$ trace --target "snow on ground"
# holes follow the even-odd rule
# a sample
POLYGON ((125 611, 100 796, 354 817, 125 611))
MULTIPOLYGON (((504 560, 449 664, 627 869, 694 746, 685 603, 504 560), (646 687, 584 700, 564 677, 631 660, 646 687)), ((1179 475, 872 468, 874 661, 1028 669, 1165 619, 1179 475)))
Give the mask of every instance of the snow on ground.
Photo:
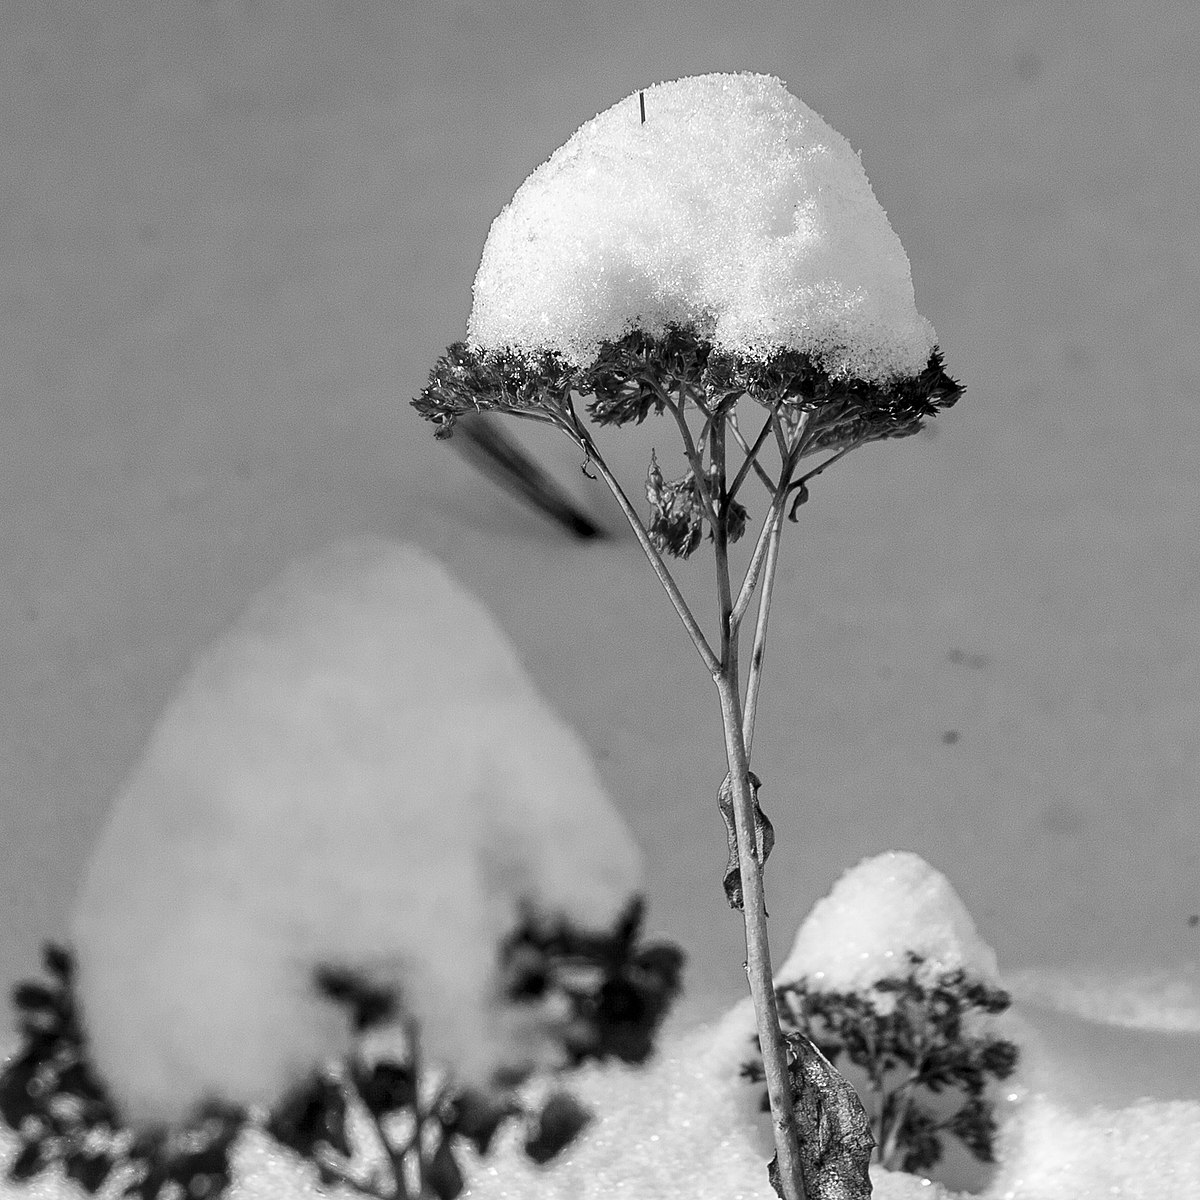
MULTIPOLYGON (((763 1167, 770 1155, 769 1132, 756 1108, 759 1091, 736 1080, 754 1026, 747 1002, 740 1002, 720 1023, 669 1038, 657 1059, 644 1070, 622 1067, 586 1070, 575 1080, 574 1091, 592 1107, 597 1118, 574 1146, 548 1168, 533 1167, 510 1140, 500 1138, 490 1158, 476 1165, 464 1200, 773 1200, 763 1167)), ((1117 1106, 1097 1106, 1022 1089, 1004 1114, 1007 1123, 1001 1167, 981 1196, 995 1200, 1176 1200, 1200 1194, 1200 1107, 1193 1101, 1143 1101, 1117 1106)), ((238 1151, 233 1200, 280 1200, 321 1195, 312 1176, 263 1137, 247 1136, 238 1151)), ((923 1177, 873 1170, 874 1200, 946 1200, 947 1191, 923 1177)), ((81 1192, 47 1173, 28 1186, 0 1186, 4 1200, 79 1200, 81 1192)), ((8 1162, 15 1145, 0 1127, 0 1164, 8 1162)))
MULTIPOLYGON (((740 1068, 754 1053, 754 1019, 749 1000, 741 1000, 719 1022, 669 1036, 648 1068, 590 1067, 572 1075, 571 1089, 594 1112, 594 1121, 559 1158, 540 1168, 525 1158, 515 1129, 501 1134, 486 1161, 469 1159, 467 1200, 772 1200, 764 1166, 772 1151, 768 1119, 760 1110, 761 1087, 740 1078, 740 1068)), ((1005 1035, 1018 1040, 1022 1054, 1019 1070, 996 1097, 1001 1130, 998 1167, 978 1177, 972 1193, 994 1200, 1177 1200, 1200 1193, 1200 1104, 1195 1100, 1145 1098, 1131 1102, 1095 1103, 1096 1086, 1079 1087, 1063 1058, 1063 1037, 1047 1041, 1023 1014, 1003 1018, 1005 1035)), ((890 973, 915 936, 945 964, 995 964, 947 879, 913 854, 889 852, 859 864, 817 905, 797 940, 810 947, 804 968, 836 979, 842 952, 834 936, 853 907, 856 928, 873 930, 855 957, 859 983, 890 973), (918 910, 927 919, 905 931, 894 920, 894 908, 918 910), (931 926, 942 931, 934 948, 927 937, 931 926)), ((246 1135, 237 1155, 233 1200, 263 1200, 315 1194, 311 1176, 261 1135, 246 1135)), ((949 1200, 940 1182, 876 1169, 873 1174, 875 1200, 949 1200)), ((28 1187, 0 1187, 0 1195, 15 1200, 75 1200, 79 1192, 45 1174, 28 1187)), ((0 1127, 0 1164, 12 1153, 12 1139, 0 1127)), ((1191 1066, 1200 1061, 1200 1039, 1191 1038, 1191 1066)))
POLYGON ((659 337, 668 326, 693 327, 727 353, 764 358, 782 346, 812 354, 830 371, 880 382, 923 371, 934 345, 934 330, 916 311, 909 261, 849 143, 774 77, 728 73, 696 76, 643 88, 587 122, 524 182, 491 227, 477 274, 468 331, 470 343, 485 348, 511 347, 530 353, 552 348, 579 366, 593 360, 600 345, 636 327, 659 337))
MULTIPOLYGON (((665 1047, 662 1057, 643 1074, 614 1070, 590 1072, 577 1090, 602 1116, 562 1161, 540 1171, 524 1162, 511 1144, 502 1146, 466 1194, 473 1200, 770 1200, 775 1195, 763 1176, 762 1164, 772 1153, 769 1126, 756 1107, 761 1090, 736 1079, 753 1035, 753 1015, 744 1001, 713 1027, 693 1032, 665 1047)), ((1004 1123, 1000 1167, 977 1195, 993 1200, 1170 1200, 1200 1194, 1200 1103, 1143 1101, 1114 1107, 1092 1106, 1016 1083, 998 1115, 1004 1123)), ((907 1174, 872 1170, 875 1200, 936 1200, 947 1195, 941 1184, 907 1174)))

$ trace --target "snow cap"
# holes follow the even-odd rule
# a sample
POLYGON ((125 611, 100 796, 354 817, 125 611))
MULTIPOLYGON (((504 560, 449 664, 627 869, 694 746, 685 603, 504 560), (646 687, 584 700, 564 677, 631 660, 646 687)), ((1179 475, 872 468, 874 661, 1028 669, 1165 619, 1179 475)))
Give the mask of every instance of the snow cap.
POLYGON ((529 176, 491 226, 476 279, 467 339, 476 350, 556 351, 574 366, 588 366, 603 341, 618 339, 635 327, 659 336, 671 324, 691 327, 725 352, 760 360, 782 347, 809 353, 832 375, 849 375, 879 384, 923 370, 936 341, 933 327, 916 312, 909 261, 848 141, 770 75, 741 73, 694 76, 645 88, 591 119, 529 176))
POLYGON ((913 852, 891 851, 866 859, 843 874, 828 896, 818 902, 801 926, 791 952, 778 973, 779 983, 805 979, 809 987, 825 991, 863 992, 885 977, 906 974, 909 950, 926 960, 917 977, 923 979, 961 968, 980 981, 994 986, 999 983, 995 952, 980 938, 970 915, 946 877, 913 852))

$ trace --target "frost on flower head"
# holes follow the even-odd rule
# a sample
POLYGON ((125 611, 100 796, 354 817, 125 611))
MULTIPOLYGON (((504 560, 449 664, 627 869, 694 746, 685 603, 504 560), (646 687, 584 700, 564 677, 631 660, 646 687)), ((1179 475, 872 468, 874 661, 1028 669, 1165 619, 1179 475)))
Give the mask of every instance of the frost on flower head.
POLYGON ((585 124, 527 179, 491 227, 475 283, 468 342, 477 351, 513 350, 528 356, 551 350, 575 368, 590 365, 605 342, 617 342, 634 328, 657 337, 673 327, 690 329, 725 354, 761 360, 782 349, 804 352, 832 375, 879 383, 920 373, 936 344, 933 328, 916 311, 908 258, 849 143, 771 75, 707 74, 656 85, 625 99, 585 124))
POLYGON ((828 896, 818 902, 798 932, 793 948, 777 975, 782 983, 804 978, 810 987, 826 991, 865 992, 880 980, 903 971, 908 953, 922 957, 928 977, 961 969, 990 986, 999 982, 995 952, 979 937, 972 918, 946 877, 913 852, 891 851, 866 859, 843 874, 828 896))

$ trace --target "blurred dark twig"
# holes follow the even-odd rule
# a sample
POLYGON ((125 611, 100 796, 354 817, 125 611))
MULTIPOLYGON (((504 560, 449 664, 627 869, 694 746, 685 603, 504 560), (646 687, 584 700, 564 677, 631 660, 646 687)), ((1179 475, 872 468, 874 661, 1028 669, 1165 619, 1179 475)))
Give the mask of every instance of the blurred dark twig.
POLYGON ((469 414, 458 419, 452 444, 465 459, 499 485, 546 516, 575 537, 583 541, 607 538, 609 533, 588 515, 518 442, 494 421, 484 414, 469 414))

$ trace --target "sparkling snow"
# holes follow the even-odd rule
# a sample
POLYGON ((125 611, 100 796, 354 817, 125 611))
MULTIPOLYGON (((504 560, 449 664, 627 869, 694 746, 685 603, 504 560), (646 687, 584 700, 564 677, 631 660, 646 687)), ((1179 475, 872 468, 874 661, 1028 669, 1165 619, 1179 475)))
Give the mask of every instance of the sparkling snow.
POLYGON ((525 907, 596 930, 608 927, 640 883, 640 854, 604 791, 582 744, 540 698, 494 619, 432 559, 411 547, 364 538, 297 565, 259 595, 233 629, 198 658, 117 801, 77 900, 73 932, 85 1025, 95 1060, 129 1120, 177 1119, 206 1091, 245 1105, 271 1102, 316 1063, 349 1051, 347 1015, 313 992, 312 973, 317 964, 352 969, 403 993, 407 1012, 419 1019, 426 1052, 465 1080, 486 1078, 497 1065, 550 1061, 537 1007, 502 1005, 495 999, 497 950, 525 907))
POLYGON ((772 76, 743 73, 702 75, 644 88, 645 123, 636 92, 583 125, 550 159, 530 175, 492 225, 475 282, 468 339, 484 348, 553 349, 577 365, 591 361, 600 343, 637 326, 658 334, 668 324, 693 325, 720 347, 746 356, 763 356, 782 345, 811 353, 829 369, 876 381, 916 373, 926 365, 936 335, 916 310, 909 261, 849 143, 772 76))

